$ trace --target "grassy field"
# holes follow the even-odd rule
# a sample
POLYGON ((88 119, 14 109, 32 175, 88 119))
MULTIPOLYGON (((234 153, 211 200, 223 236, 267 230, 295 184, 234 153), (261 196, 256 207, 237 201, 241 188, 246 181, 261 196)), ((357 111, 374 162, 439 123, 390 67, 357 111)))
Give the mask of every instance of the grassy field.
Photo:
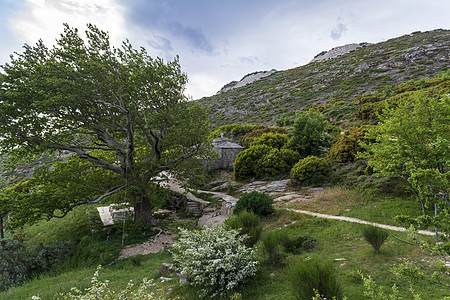
MULTIPOLYGON (((299 214, 277 207, 275 214, 263 219, 264 233, 274 230, 282 230, 311 237, 317 241, 317 247, 299 254, 283 253, 282 258, 277 264, 268 263, 263 252, 259 249, 260 270, 256 276, 236 290, 245 299, 295 299, 292 290, 292 284, 302 284, 290 282, 289 269, 293 261, 317 257, 321 260, 332 260, 344 293, 350 299, 365 299, 363 283, 358 271, 373 277, 379 285, 386 286, 388 290, 396 282, 403 294, 407 295, 406 285, 402 282, 397 282, 395 276, 389 271, 393 266, 405 260, 409 260, 422 269, 425 273, 430 274, 432 269, 441 268, 439 261, 422 253, 418 247, 400 241, 390 236, 377 254, 362 237, 362 225, 350 223, 316 218, 299 214)), ((0 299, 31 299, 31 295, 38 295, 43 299, 55 299, 56 294, 69 292, 72 286, 81 289, 87 288, 98 264, 103 264, 99 280, 110 280, 110 286, 117 290, 124 289, 129 280, 138 283, 145 277, 155 279, 155 291, 167 299, 197 299, 196 290, 186 285, 180 286, 175 275, 163 274, 174 279, 162 282, 158 275, 158 271, 162 263, 170 261, 170 253, 164 252, 120 260, 116 260, 122 246, 121 241, 124 236, 121 225, 103 230, 95 213, 95 208, 81 208, 71 213, 67 218, 43 222, 24 229, 20 233, 27 243, 47 242, 57 238, 61 240, 70 239, 77 241, 75 255, 59 268, 6 292, 0 293, 0 299)), ((346 215, 380 223, 394 224, 392 217, 400 213, 412 213, 419 209, 412 199, 406 199, 387 197, 365 198, 353 190, 338 188, 327 189, 309 202, 295 207, 333 214, 346 215)), ((148 228, 138 228, 126 223, 125 244, 137 243, 148 239, 155 232, 148 228)), ((450 294, 447 288, 435 288, 425 282, 418 282, 415 286, 416 291, 421 293, 424 299, 439 299, 450 294)), ((396 237, 407 239, 406 234, 395 232, 396 237)), ((166 220, 166 228, 176 228, 175 224, 169 225, 166 220)), ((192 225, 193 221, 185 221, 184 224, 192 225)), ((222 299, 229 299, 230 295, 222 299)))

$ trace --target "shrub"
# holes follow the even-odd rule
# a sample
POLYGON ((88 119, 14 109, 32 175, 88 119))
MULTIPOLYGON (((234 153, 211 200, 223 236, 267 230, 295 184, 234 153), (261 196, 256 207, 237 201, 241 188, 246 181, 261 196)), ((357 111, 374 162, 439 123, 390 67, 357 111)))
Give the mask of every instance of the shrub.
POLYGON ((291 282, 291 286, 295 295, 299 299, 310 299, 316 295, 315 290, 326 299, 332 299, 332 297, 342 298, 342 294, 339 282, 338 282, 334 266, 331 261, 324 262, 316 259, 312 259, 308 260, 294 262, 289 271, 289 281, 291 282))
POLYGON ((286 251, 294 254, 298 254, 302 252, 304 250, 309 250, 315 248, 318 244, 316 240, 311 237, 307 236, 295 235, 289 235, 286 237, 288 238, 283 240, 283 245, 286 251))
MULTIPOLYGON (((101 266, 97 266, 97 270, 91 280, 91 287, 85 289, 84 293, 76 288, 72 288, 72 290, 75 294, 70 293, 66 294, 59 294, 58 299, 72 300, 78 299, 82 300, 95 299, 99 299, 122 300, 122 299, 135 300, 147 299, 148 300, 154 299, 156 300, 161 298, 155 297, 153 292, 151 292, 151 288, 154 284, 151 281, 144 278, 143 281, 136 290, 133 291, 132 289, 134 285, 130 279, 130 281, 125 289, 117 293, 109 287, 109 281, 107 280, 102 282, 98 280, 98 276, 101 266)), ((32 300, 41 300, 41 298, 37 296, 32 296, 32 300)))
POLYGON ((199 288, 200 296, 202 297, 222 295, 228 292, 249 277, 255 275, 257 262, 253 257, 253 250, 242 244, 246 236, 240 236, 238 231, 232 229, 228 230, 220 226, 213 229, 208 228, 198 231, 191 231, 180 229, 180 237, 177 243, 172 246, 173 263, 170 267, 188 277, 190 284, 199 288))
POLYGON ((328 158, 341 163, 345 163, 354 161, 357 153, 364 149, 360 146, 360 143, 365 141, 365 135, 371 126, 365 125, 364 126, 351 128, 347 131, 341 136, 333 140, 332 144, 329 151, 327 155, 328 158))
POLYGON ((273 148, 280 149, 284 147, 287 143, 288 139, 288 135, 284 134, 268 132, 269 133, 265 133, 260 136, 256 138, 251 142, 251 146, 260 145, 266 145, 273 148))
POLYGON ((3 291, 20 284, 33 276, 52 269, 67 259, 72 252, 73 247, 70 242, 62 242, 56 241, 51 244, 42 244, 30 247, 27 249, 24 244, 16 240, 6 240, 6 249, 0 249, 0 291, 3 291))
POLYGON ((242 195, 236 203, 236 205, 234 209, 234 213, 237 214, 245 210, 256 214, 260 216, 267 216, 273 212, 273 198, 263 192, 253 191, 242 195))
POLYGON ((242 180, 247 178, 256 176, 257 167, 260 162, 264 156, 270 152, 274 148, 271 148, 265 145, 257 145, 259 146, 254 146, 247 149, 239 153, 236 158, 235 162, 233 166, 234 176, 236 180, 242 180))
POLYGON ((251 125, 231 124, 227 124, 229 125, 224 125, 218 128, 212 132, 210 136, 212 139, 220 137, 222 134, 227 137, 231 138, 235 140, 239 140, 240 137, 254 130, 265 128, 267 127, 263 125, 251 125))
POLYGON ((293 181, 298 183, 313 184, 322 184, 330 173, 331 171, 331 167, 326 159, 313 156, 310 156, 301 160, 296 164, 295 164, 290 173, 290 176, 293 181))
POLYGON ((243 211, 229 219, 225 220, 225 224, 227 228, 232 229, 236 229, 240 230, 240 235, 247 234, 247 239, 245 242, 248 247, 253 247, 259 239, 262 233, 262 229, 261 220, 259 216, 252 212, 243 211))
POLYGON ((375 226, 368 226, 363 229, 362 233, 364 238, 372 247, 375 251, 379 252, 379 250, 382 245, 388 237, 389 233, 387 231, 375 226))
POLYGON ((280 175, 288 173, 295 164, 295 163, 299 161, 300 157, 299 153, 293 150, 289 149, 283 149, 279 150, 277 149, 273 149, 261 159, 256 167, 255 172, 257 177, 268 177, 280 175))
POLYGON ((297 113, 296 117, 294 121, 293 129, 291 133, 291 137, 288 142, 288 147, 299 152, 301 156, 305 157, 311 155, 319 155, 327 152, 332 140, 332 134, 328 133, 327 130, 329 126, 328 120, 319 112, 308 111, 303 113, 297 113))
POLYGON ((262 250, 266 255, 269 262, 275 264, 280 262, 282 255, 282 246, 287 242, 288 238, 287 232, 282 230, 269 231, 263 238, 262 241, 262 250))
POLYGON ((266 127, 268 128, 264 128, 256 129, 247 133, 240 138, 239 143, 244 147, 250 147, 250 146, 254 139, 255 139, 266 133, 282 134, 286 134, 288 133, 286 129, 282 128, 274 127, 266 127))

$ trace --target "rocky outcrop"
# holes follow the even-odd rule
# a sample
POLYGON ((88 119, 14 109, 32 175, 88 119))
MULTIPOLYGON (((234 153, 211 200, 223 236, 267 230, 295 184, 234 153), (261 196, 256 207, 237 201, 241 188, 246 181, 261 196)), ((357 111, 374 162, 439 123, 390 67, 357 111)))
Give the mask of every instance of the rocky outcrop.
POLYGON ((218 93, 220 93, 228 91, 234 88, 242 87, 243 86, 270 75, 276 71, 271 70, 273 71, 260 71, 252 73, 246 75, 239 81, 233 81, 227 84, 223 87, 221 89, 218 93))

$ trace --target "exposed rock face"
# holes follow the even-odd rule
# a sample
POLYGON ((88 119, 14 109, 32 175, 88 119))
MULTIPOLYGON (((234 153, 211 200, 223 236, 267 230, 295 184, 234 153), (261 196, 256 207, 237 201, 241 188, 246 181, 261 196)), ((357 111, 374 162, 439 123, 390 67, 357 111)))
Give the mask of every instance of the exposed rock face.
POLYGON ((361 43, 359 44, 355 43, 351 43, 353 44, 349 44, 341 46, 335 47, 328 51, 324 51, 315 56, 314 59, 310 62, 321 61, 322 61, 340 56, 361 47, 364 47, 370 44, 368 43, 361 43))
POLYGON ((242 87, 243 86, 270 75, 276 71, 260 71, 258 72, 250 73, 245 76, 239 81, 233 81, 227 84, 223 87, 220 89, 219 93, 228 91, 234 88, 242 87))

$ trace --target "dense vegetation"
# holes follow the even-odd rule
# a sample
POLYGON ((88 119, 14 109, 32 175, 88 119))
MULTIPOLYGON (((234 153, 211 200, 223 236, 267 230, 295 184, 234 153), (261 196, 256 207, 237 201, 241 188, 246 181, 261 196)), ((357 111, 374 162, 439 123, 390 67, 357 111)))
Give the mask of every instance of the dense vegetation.
MULTIPOLYGON (((111 145, 100 135, 79 134, 74 142, 88 157, 39 158, 43 166, 35 170, 32 179, 0 176, 0 221, 2 235, 0 253, 0 299, 25 299, 35 295, 43 299, 85 299, 96 295, 100 297, 140 299, 197 299, 201 297, 220 299, 370 299, 448 299, 449 269, 442 263, 450 260, 450 168, 450 71, 442 67, 448 60, 448 31, 438 30, 426 35, 435 48, 416 46, 410 54, 411 42, 417 42, 426 34, 417 33, 382 43, 384 55, 380 44, 367 46, 324 63, 315 62, 300 69, 278 72, 253 84, 260 85, 296 72, 309 79, 297 83, 305 102, 292 113, 274 115, 280 128, 257 124, 229 124, 217 128, 210 135, 210 139, 225 135, 246 147, 237 157, 234 168, 200 176, 192 173, 208 131, 204 126, 194 134, 180 121, 167 127, 169 140, 161 145, 143 143, 122 153, 120 147, 126 147, 132 137, 117 131, 119 142, 111 156, 105 147, 111 145), (215 229, 199 229, 197 221, 175 197, 163 188, 149 181, 131 184, 112 197, 109 203, 131 199, 139 203, 143 190, 151 202, 152 217, 156 206, 172 210, 173 214, 155 217, 152 223, 127 221, 107 227, 102 226, 91 194, 80 187, 102 186, 97 198, 112 184, 128 184, 127 177, 111 176, 106 169, 90 163, 97 159, 127 169, 128 151, 144 160, 135 160, 136 176, 155 175, 158 163, 167 163, 175 175, 186 177, 204 190, 225 182, 227 191, 238 198, 232 217, 215 229), (240 193, 236 188, 254 180, 290 179, 289 190, 311 201, 276 201, 265 192, 240 193), (170 251, 118 259, 120 251, 127 245, 144 242, 165 232, 181 235, 170 251), (394 71, 393 59, 398 55, 408 60, 407 75, 413 77, 415 65, 433 62, 424 74, 442 72, 432 77, 409 80, 397 85, 369 85, 352 81, 358 76, 374 83, 382 73, 386 84, 405 79, 394 71), (301 215, 291 209, 299 209, 358 218, 368 221, 409 227, 408 233, 390 233, 377 228, 301 215), (435 229, 441 232, 440 243, 417 234, 417 229, 435 229), (329 75, 328 79, 311 75, 316 67, 329 75), (354 61, 354 67, 342 73, 335 71, 342 66, 354 61), (180 156, 187 159, 176 168, 170 162, 180 156), (66 217, 41 219, 61 212, 66 217), (311 83, 309 98, 302 85, 311 83), (142 284, 136 288, 127 282, 131 279, 142 284), (370 65, 380 58, 383 68, 370 65), (227 181, 216 176, 232 173, 227 181), (333 94, 331 101, 324 102, 327 93, 333 94), (30 204, 37 203, 40 210, 30 209, 30 204), (324 80, 319 88, 316 79, 324 80), (342 90, 344 94, 335 92, 334 88, 342 90), (79 290, 70 292, 75 285, 79 290)), ((187 105, 181 98, 173 112, 171 106, 160 115, 148 114, 160 125, 180 117, 192 126, 200 118, 202 125, 207 124, 202 107, 187 105)), ((2 84, 0 108, 9 113, 12 104, 22 99, 18 90, 9 91, 9 84, 2 84)), ((6 69, 5 81, 15 79, 13 69, 46 49, 39 45, 6 69)), ((167 71, 162 77, 183 77, 176 62, 155 66, 167 71)), ((32 143, 23 143, 11 136, 3 141, 12 147, 14 140, 25 149, 18 148, 19 158, 24 159, 23 151, 32 143)), ((45 109, 62 99, 43 95, 39 107, 45 109)), ((127 49, 118 57, 148 58, 146 54, 127 49)), ((220 205, 212 194, 204 191, 197 193, 213 206, 220 205)), ((91 46, 102 40, 103 33, 91 27, 91 46)), ((43 119, 51 112, 29 116, 18 123, 38 118, 42 126, 50 124, 43 119)), ((79 39, 76 33, 66 28, 68 42, 79 39)), ((48 88, 46 80, 41 81, 30 75, 30 81, 48 88)), ((256 121, 265 111, 254 100, 259 115, 247 122, 256 121)), ((49 71, 56 59, 41 66, 43 71, 49 71)), ((120 110, 110 118, 116 126, 125 120, 114 121, 120 114, 120 110)), ((36 147, 36 155, 49 147, 45 143, 36 147)), ((268 89, 261 89, 254 97, 264 98, 268 89)), ((251 92, 247 86, 224 93, 242 91, 251 92)), ((5 132, 15 126, 11 122, 2 126, 5 132)), ((146 127, 135 139, 145 139, 146 127)), ((146 109, 137 107, 135 119, 146 109)), ((166 129, 155 129, 154 134, 161 134, 166 129)), ((46 132, 33 138, 45 138, 46 132)), ((61 129, 67 120, 61 120, 61 129)))

